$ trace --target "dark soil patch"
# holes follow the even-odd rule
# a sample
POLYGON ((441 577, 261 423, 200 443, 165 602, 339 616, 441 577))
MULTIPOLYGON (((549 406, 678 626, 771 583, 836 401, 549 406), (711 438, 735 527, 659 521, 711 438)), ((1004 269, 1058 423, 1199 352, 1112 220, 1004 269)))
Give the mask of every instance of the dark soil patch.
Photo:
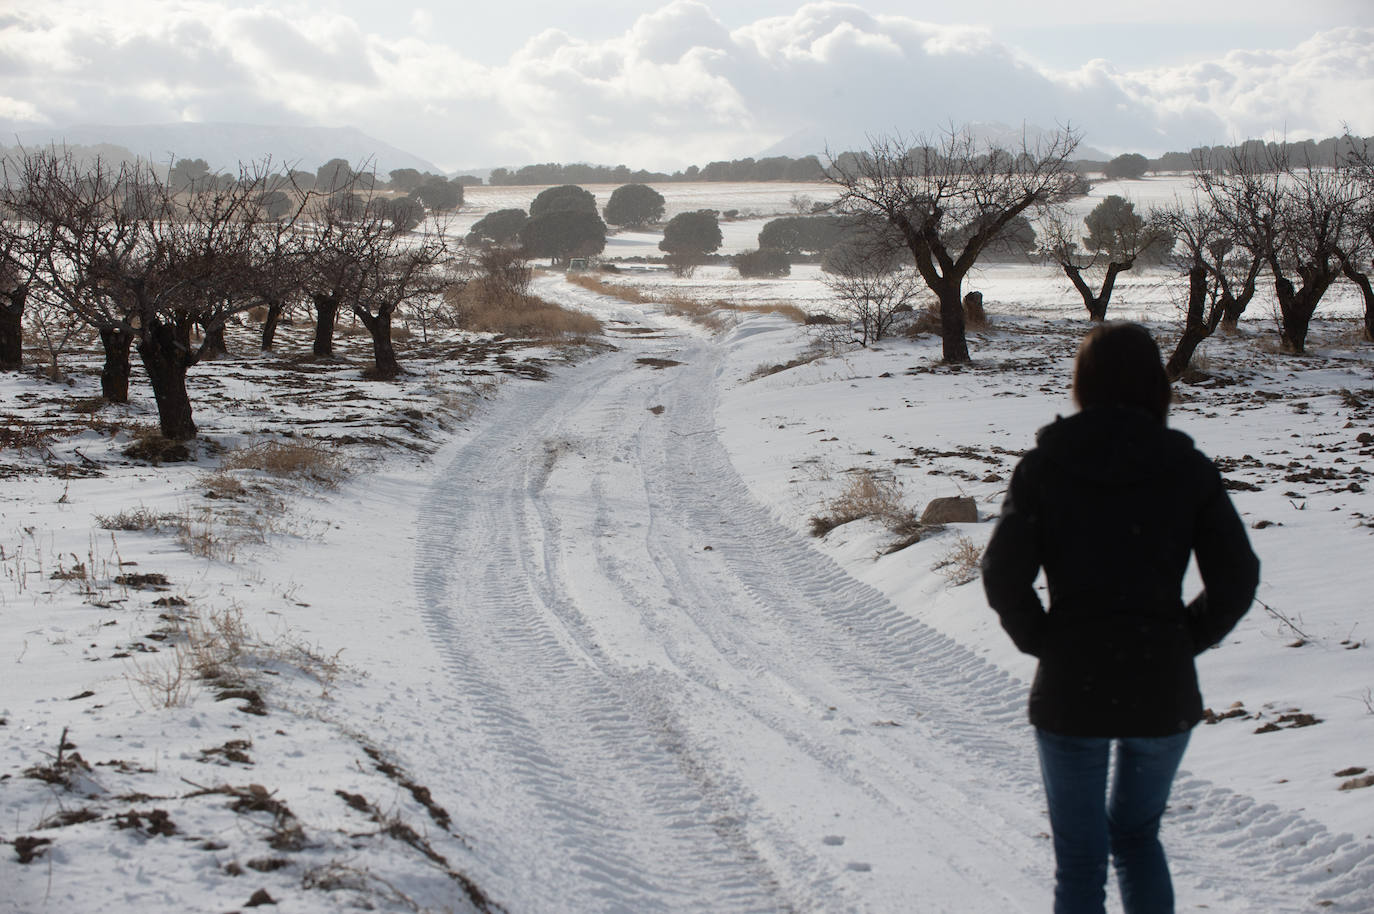
POLYGON ((155 809, 141 812, 131 809, 128 813, 116 815, 115 820, 116 827, 120 829, 128 829, 132 828, 149 837, 158 836, 170 836, 176 834, 178 830, 165 809, 155 809))
POLYGON ((60 828, 81 823, 101 819, 101 814, 95 811, 85 807, 79 809, 62 811, 43 820, 37 827, 41 830, 60 828))
POLYGON ((45 852, 47 846, 53 844, 52 839, 25 835, 14 838, 14 847, 20 864, 30 863, 45 852))
POLYGON ((660 370, 664 368, 678 366, 684 363, 675 360, 655 357, 641 357, 636 359, 636 363, 660 370))
POLYGON ((158 573, 134 573, 115 576, 114 583, 122 586, 135 588, 160 590, 166 588, 169 584, 169 580, 165 575, 158 573))

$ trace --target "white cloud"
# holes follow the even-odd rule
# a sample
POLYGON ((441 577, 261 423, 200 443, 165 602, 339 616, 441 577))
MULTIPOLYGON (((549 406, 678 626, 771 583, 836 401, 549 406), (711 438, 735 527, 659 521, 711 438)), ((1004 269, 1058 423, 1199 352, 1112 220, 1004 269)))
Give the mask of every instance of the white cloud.
POLYGON ((1162 120, 1213 118, 1220 124, 1220 140, 1287 134, 1297 137, 1333 135, 1345 121, 1357 132, 1374 133, 1374 37, 1374 28, 1340 28, 1317 34, 1290 50, 1257 52, 1235 51, 1217 60, 1191 66, 1126 74, 1120 82, 1140 107, 1162 120))
POLYGON ((18 122, 35 123, 42 123, 44 120, 43 116, 33 104, 27 101, 15 99, 0 95, 0 118, 18 122))
POLYGON ((1330 135, 1347 123, 1356 131, 1374 134, 1374 28, 1344 27, 1322 32, 1287 50, 1233 53, 1189 66, 1123 72, 1099 59, 1068 73, 1037 69, 984 27, 937 25, 902 16, 876 15, 854 4, 818 2, 729 31, 707 4, 677 0, 641 17, 622 33, 591 40, 550 29, 533 36, 503 64, 478 64, 462 48, 481 36, 438 34, 429 11, 415 7, 401 37, 384 37, 320 0, 273 6, 248 0, 138 0, 113 6, 53 0, 41 11, 25 11, 0 19, 0 120, 34 123, 154 123, 189 119, 348 124, 448 166, 582 160, 666 168, 761 152, 776 143, 793 154, 854 145, 875 131, 933 131, 952 121, 1081 125, 1089 143, 1112 150, 1163 151, 1257 135, 1330 135))

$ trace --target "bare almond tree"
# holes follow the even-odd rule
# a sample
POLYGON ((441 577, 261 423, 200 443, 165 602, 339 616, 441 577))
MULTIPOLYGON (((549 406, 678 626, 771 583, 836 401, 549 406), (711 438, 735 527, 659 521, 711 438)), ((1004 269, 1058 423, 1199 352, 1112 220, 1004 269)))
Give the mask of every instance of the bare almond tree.
POLYGON ((425 233, 410 233, 406 224, 393 222, 386 208, 367 206, 342 207, 327 205, 316 207, 306 215, 306 267, 303 283, 316 307, 316 328, 313 351, 317 357, 333 357, 333 328, 340 310, 345 308, 358 318, 371 335, 374 358, 373 376, 387 379, 401 373, 391 334, 392 318, 403 305, 420 297, 439 296, 447 282, 438 267, 448 258, 445 233, 442 224, 425 233))
POLYGON ((1166 372, 1173 381, 1182 376, 1198 346, 1221 326, 1233 330, 1256 291, 1257 278, 1263 262, 1257 254, 1235 243, 1223 221, 1209 208, 1195 200, 1191 206, 1180 203, 1153 211, 1151 220, 1166 228, 1179 246, 1175 261, 1189 276, 1189 292, 1185 307, 1184 327, 1178 342, 1166 365, 1166 372))
POLYGON ((1342 273, 1341 252, 1350 236, 1357 210, 1357 189, 1349 169, 1318 165, 1309 160, 1297 165, 1290 160, 1283 145, 1246 144, 1220 162, 1196 162, 1200 189, 1237 244, 1260 255, 1272 277, 1279 310, 1281 340, 1286 350, 1303 354, 1310 322, 1324 294, 1342 273))
POLYGON ((91 169, 79 169, 69 156, 42 153, 27 160, 23 171, 21 211, 36 224, 50 226, 56 240, 42 282, 46 293, 100 333, 107 354, 101 389, 110 400, 127 401, 130 345, 135 345, 156 400, 162 434, 173 441, 194 438, 197 432, 186 384, 187 371, 203 357, 215 334, 235 315, 258 305, 250 279, 257 266, 252 251, 264 227, 257 202, 266 178, 267 164, 244 168, 236 180, 208 180, 184 188, 172 187, 142 163, 125 164, 115 171, 98 163, 91 169), (193 338, 197 327, 205 333, 198 345, 193 338))
POLYGON ((882 217, 900 231, 924 283, 939 298, 941 316, 943 359, 949 363, 970 361, 963 309, 963 282, 985 248, 1018 216, 1027 212, 1042 214, 1058 205, 1069 191, 1075 176, 1069 159, 1079 142, 1079 135, 1070 129, 1059 131, 1041 144, 1023 138, 1020 148, 1012 151, 989 147, 977 141, 969 130, 952 128, 935 138, 909 138, 899 135, 876 137, 865 151, 832 157, 826 171, 828 179, 842 190, 835 207, 842 211, 882 217))
POLYGON ((137 230, 131 209, 120 205, 117 189, 124 171, 96 159, 89 167, 80 165, 69 151, 44 150, 24 156, 6 176, 13 211, 20 220, 45 227, 53 240, 37 276, 37 294, 69 311, 97 332, 105 352, 100 384, 103 398, 112 403, 127 403, 129 398, 130 353, 135 335, 134 329, 111 296, 95 282, 90 268, 109 251, 131 246, 137 230))
POLYGON ((19 370, 23 363, 23 328, 26 309, 49 259, 54 241, 51 227, 26 218, 18 204, 22 198, 21 166, 7 159, 0 168, 0 370, 19 370))
POLYGON ((1338 251, 1342 273, 1360 290, 1364 306, 1364 333, 1367 340, 1374 342, 1374 286, 1371 282, 1371 276, 1374 272, 1374 150, 1370 149, 1366 141, 1357 141, 1347 133, 1340 144, 1347 149, 1346 173, 1353 187, 1354 204, 1351 213, 1349 234, 1338 251))

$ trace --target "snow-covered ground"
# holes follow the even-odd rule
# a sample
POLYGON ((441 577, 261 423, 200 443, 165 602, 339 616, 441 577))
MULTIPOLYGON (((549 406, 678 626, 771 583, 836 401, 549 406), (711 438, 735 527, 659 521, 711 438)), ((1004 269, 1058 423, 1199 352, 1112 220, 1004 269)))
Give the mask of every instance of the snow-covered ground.
MULTIPOLYGON (((1053 863, 1024 702, 1031 665, 1003 636, 976 583, 954 584, 942 562, 986 541, 1010 469, 1039 426, 1066 410, 1070 360, 1085 325, 1073 304, 1023 268, 985 271, 994 322, 972 338, 973 365, 947 368, 929 335, 810 359, 806 331, 774 314, 731 314, 723 332, 540 276, 539 294, 600 315, 614 348, 571 353, 471 339, 410 346, 410 375, 393 384, 360 380, 358 369, 257 356, 192 369, 204 445, 193 463, 152 467, 121 454, 151 407, 141 386, 130 408, 93 411, 93 367, 74 362, 71 386, 11 374, 0 378, 10 446, 0 452, 0 822, 0 911, 233 910, 263 891, 284 910, 727 911, 1046 911, 1053 863), (809 528, 861 469, 896 484, 912 509, 940 495, 973 495, 984 521, 947 528, 888 555, 893 534, 867 519, 812 537, 809 528), (341 481, 218 468, 224 453, 287 433, 324 439, 346 461, 341 481), (106 530, 119 514, 171 518, 146 529, 106 530), (196 679, 216 650, 217 678, 196 679)), ((1374 355, 1347 319, 1317 321, 1307 358, 1275 354, 1262 310, 1237 336, 1208 343, 1200 359, 1211 378, 1181 387, 1171 421, 1220 461, 1263 563, 1262 601, 1201 665, 1205 700, 1224 720, 1197 728, 1165 825, 1182 911, 1374 911, 1374 788, 1356 788, 1374 767, 1374 653, 1367 626, 1374 554, 1374 355)), ((802 269, 782 284, 748 284, 703 270, 691 279, 626 272, 648 291, 742 300, 821 301, 825 289, 802 269)), ((1168 342, 1174 313, 1168 295, 1141 293, 1139 310, 1168 342)))

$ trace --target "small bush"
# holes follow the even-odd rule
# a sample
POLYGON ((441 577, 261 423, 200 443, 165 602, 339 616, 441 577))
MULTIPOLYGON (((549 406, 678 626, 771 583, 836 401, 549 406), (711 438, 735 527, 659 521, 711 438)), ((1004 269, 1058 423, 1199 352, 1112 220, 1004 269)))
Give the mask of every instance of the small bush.
POLYGON ((773 248, 762 248, 757 250, 742 252, 733 258, 734 265, 742 277, 751 278, 789 276, 791 265, 787 256, 783 251, 773 248))

